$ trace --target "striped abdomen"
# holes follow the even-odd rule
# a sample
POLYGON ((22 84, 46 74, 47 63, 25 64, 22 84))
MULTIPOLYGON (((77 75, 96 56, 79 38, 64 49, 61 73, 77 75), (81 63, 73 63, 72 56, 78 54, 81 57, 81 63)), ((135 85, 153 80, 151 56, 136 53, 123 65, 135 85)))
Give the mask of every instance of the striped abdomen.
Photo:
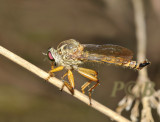
POLYGON ((125 57, 121 57, 109 56, 104 55, 94 54, 85 53, 83 56, 83 60, 97 62, 99 62, 113 64, 121 66, 128 67, 130 68, 139 70, 146 66, 150 64, 150 62, 146 60, 145 61, 141 63, 137 63, 136 61, 133 61, 125 57))

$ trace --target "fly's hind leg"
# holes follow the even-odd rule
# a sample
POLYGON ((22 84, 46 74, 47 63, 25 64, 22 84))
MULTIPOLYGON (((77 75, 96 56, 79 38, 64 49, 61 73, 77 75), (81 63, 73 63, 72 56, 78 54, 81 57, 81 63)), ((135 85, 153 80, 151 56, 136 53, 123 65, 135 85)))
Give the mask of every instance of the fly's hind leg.
POLYGON ((95 88, 96 87, 99 85, 99 81, 97 80, 96 84, 91 87, 88 91, 89 91, 89 96, 90 104, 91 106, 91 94, 92 92, 95 88))
POLYGON ((89 96, 90 106, 91 104, 91 94, 92 92, 99 83, 98 79, 97 78, 97 72, 93 70, 84 68, 80 68, 80 66, 77 70, 81 75, 89 79, 90 80, 83 85, 82 84, 82 88, 81 86, 82 93, 86 93, 84 91, 86 87, 90 85, 90 83, 94 81, 95 82, 97 83, 91 87, 88 91, 89 92, 89 96))
POLYGON ((68 70, 68 72, 64 74, 62 78, 61 77, 62 81, 63 81, 65 82, 63 84, 61 89, 60 90, 62 91, 65 85, 71 93, 73 96, 74 92, 74 85, 75 87, 74 83, 74 79, 73 74, 71 70, 68 70), (68 77, 69 83, 65 81, 64 80, 65 75, 66 76, 68 75, 68 77))
POLYGON ((85 94, 85 91, 83 90, 85 90, 87 86, 89 86, 92 81, 91 80, 87 82, 82 85, 81 88, 82 93, 85 94))

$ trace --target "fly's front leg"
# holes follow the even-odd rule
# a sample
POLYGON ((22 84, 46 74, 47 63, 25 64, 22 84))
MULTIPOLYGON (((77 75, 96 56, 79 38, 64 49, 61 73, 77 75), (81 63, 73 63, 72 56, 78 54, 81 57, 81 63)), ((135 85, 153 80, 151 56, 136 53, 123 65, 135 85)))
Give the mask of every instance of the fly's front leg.
POLYGON ((78 68, 77 71, 83 76, 89 79, 91 81, 86 82, 83 86, 82 84, 82 88, 81 86, 82 93, 86 93, 84 91, 86 87, 90 85, 90 83, 94 81, 95 82, 97 83, 91 87, 88 91, 89 92, 89 96, 90 106, 91 104, 91 94, 92 92, 99 83, 99 82, 97 78, 97 72, 93 70, 84 68, 78 68))
POLYGON ((53 73, 56 72, 60 71, 64 69, 64 66, 60 66, 55 68, 54 67, 52 64, 51 69, 49 72, 49 75, 46 80, 48 80, 51 76, 52 78, 53 73))
POLYGON ((73 96, 74 92, 74 88, 75 84, 74 83, 74 79, 73 74, 71 70, 67 70, 69 71, 65 74, 64 75, 62 78, 63 81, 64 77, 68 75, 68 77, 69 83, 65 81, 64 80, 64 84, 62 85, 61 92, 63 90, 64 86, 66 86, 73 96))
MULTIPOLYGON (((56 62, 51 62, 51 70, 55 69, 54 68, 54 63, 56 62)), ((53 77, 55 75, 49 71, 50 77, 53 77)), ((48 77, 48 79, 49 79, 49 78, 48 77)))

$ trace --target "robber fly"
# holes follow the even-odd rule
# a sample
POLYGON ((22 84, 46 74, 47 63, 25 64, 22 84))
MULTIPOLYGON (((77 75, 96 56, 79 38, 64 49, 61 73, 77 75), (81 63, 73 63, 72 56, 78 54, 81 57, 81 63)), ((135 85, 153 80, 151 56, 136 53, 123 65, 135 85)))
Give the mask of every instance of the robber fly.
POLYGON ((88 90, 89 94, 89 100, 91 105, 91 94, 92 92, 99 83, 99 81, 97 77, 97 72, 91 69, 90 69, 79 67, 79 65, 84 63, 85 62, 97 62, 113 64, 121 66, 139 70, 146 66, 150 64, 150 62, 146 60, 145 61, 141 63, 137 63, 137 62, 132 60, 133 54, 130 50, 121 46, 116 45, 104 44, 106 45, 86 44, 81 44, 77 41, 73 39, 69 39, 60 43, 57 48, 58 49, 50 48, 49 48, 47 53, 48 57, 52 62, 51 70, 49 72, 50 76, 46 79, 48 80, 52 75, 55 72, 62 71, 60 70, 66 69, 67 71, 62 77, 62 81, 64 82, 62 87, 61 89, 62 91, 65 85, 71 93, 73 96, 74 92, 74 88, 75 86, 74 81, 74 77, 72 71, 73 70, 75 70, 83 76, 89 79, 89 81, 85 83, 81 86, 82 93, 85 93, 85 88, 90 85, 91 81, 97 83, 94 85, 88 90), (68 76, 68 80, 69 82, 63 80, 67 76, 68 76), (54 68, 55 63, 58 67, 54 68))

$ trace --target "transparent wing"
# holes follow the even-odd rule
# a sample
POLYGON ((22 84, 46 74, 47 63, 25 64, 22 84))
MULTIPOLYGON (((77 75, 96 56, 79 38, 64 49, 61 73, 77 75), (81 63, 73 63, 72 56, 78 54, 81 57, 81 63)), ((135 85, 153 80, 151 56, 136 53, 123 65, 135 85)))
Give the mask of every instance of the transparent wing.
POLYGON ((102 62, 115 63, 125 63, 131 59, 132 59, 133 55, 132 51, 128 49, 121 46, 108 44, 104 45, 87 44, 82 44, 84 48, 84 52, 85 52, 83 56, 81 57, 85 59, 85 60, 98 61, 102 62))
POLYGON ((84 48, 84 51, 89 51, 89 53, 94 53, 102 55, 111 56, 118 57, 122 57, 128 59, 132 59, 133 55, 132 51, 126 48, 121 46, 108 44, 104 45, 87 44, 86 44, 83 44, 84 48))

